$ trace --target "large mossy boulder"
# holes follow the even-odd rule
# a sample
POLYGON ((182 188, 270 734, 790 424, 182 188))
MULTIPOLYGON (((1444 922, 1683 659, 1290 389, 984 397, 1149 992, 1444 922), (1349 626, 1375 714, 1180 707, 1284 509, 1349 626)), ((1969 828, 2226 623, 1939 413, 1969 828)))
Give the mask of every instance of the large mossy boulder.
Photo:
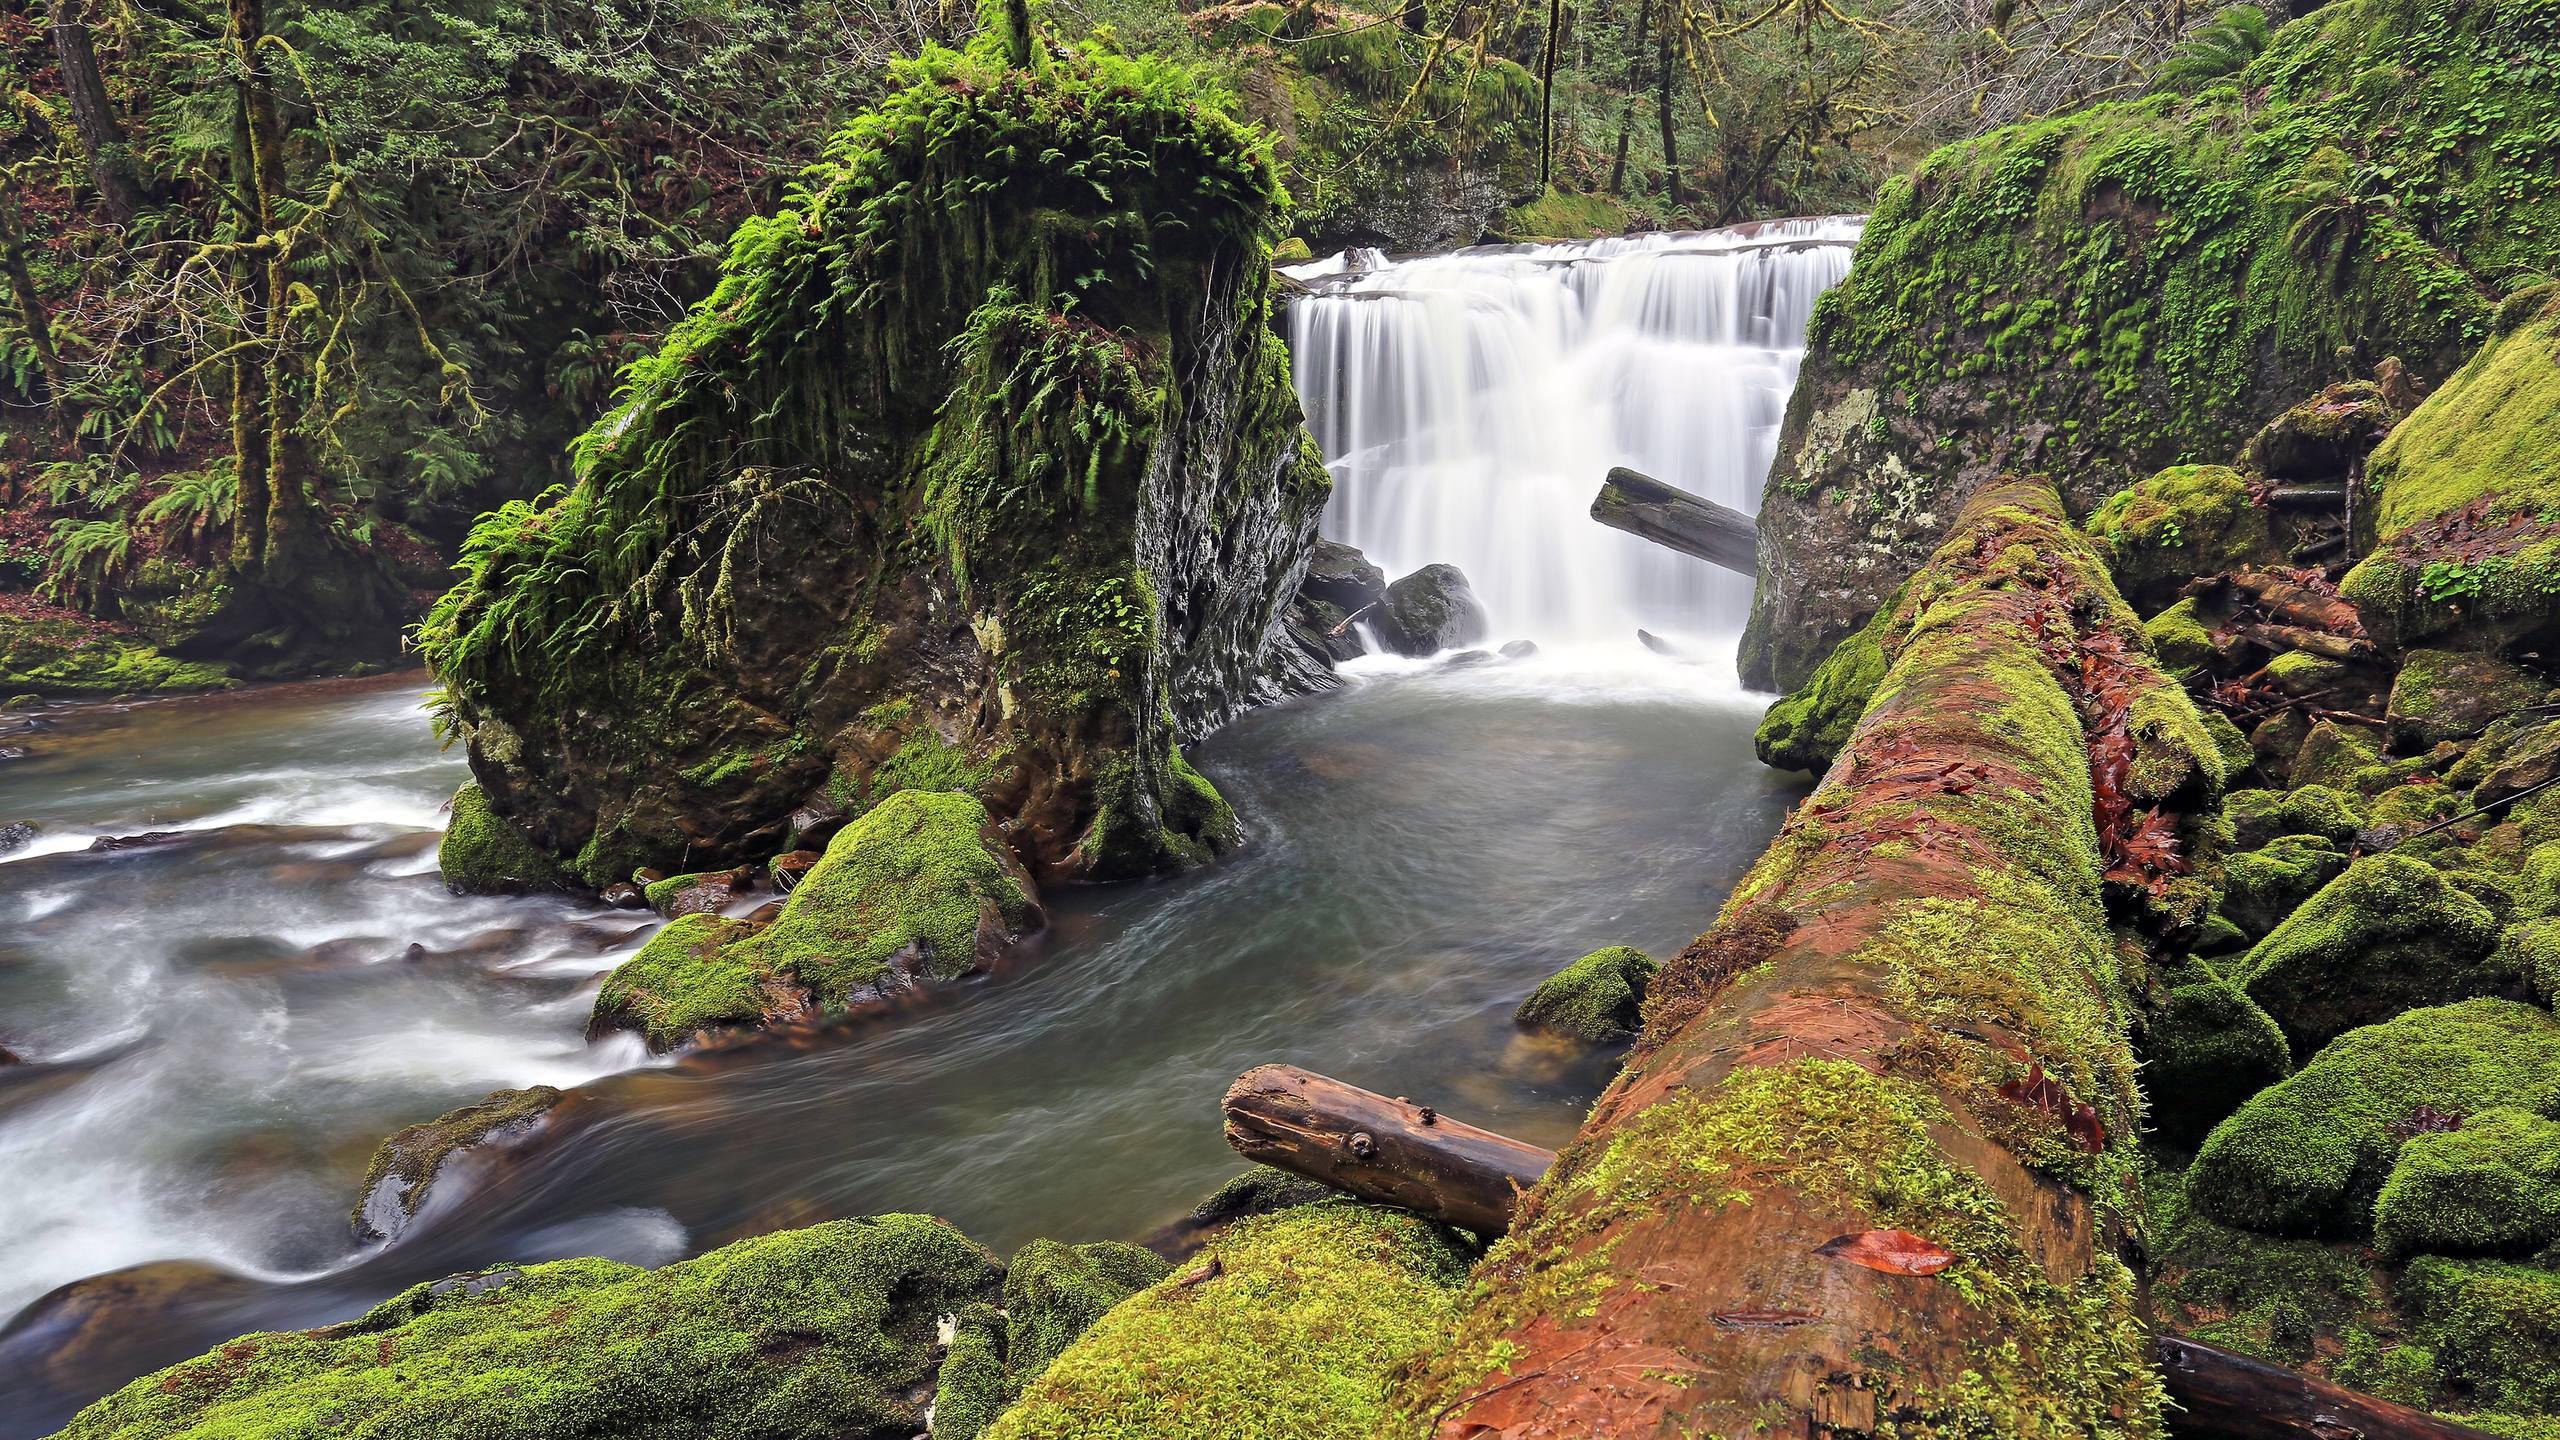
POLYGON ((1242 1220, 1219 1237, 1192 1267, 1113 1309, 1056 1359, 985 1435, 991 1440, 1360 1440, 1383 1433, 1389 1377, 1402 1362, 1442 1339, 1470 1260, 1445 1232, 1403 1212, 1331 1202, 1242 1220))
POLYGON ((2188 1174, 2189 1189, 2200 1211, 2225 1223, 2271 1234, 2362 1236, 2370 1227, 2373 1202, 2405 1141, 2447 1118, 2508 1105, 2543 1115, 2560 1114, 2560 1021, 2534 1006, 2494 998, 2410 1012, 2338 1038, 2287 1079, 2255 1095, 2210 1133, 2188 1174))
POLYGON ((2357 512, 2359 550, 2371 550, 2341 582, 2341 594, 2356 605, 2369 631, 2387 644, 2408 647, 2438 640, 2472 650, 2513 649, 2549 653, 2560 638, 2560 459, 2560 324, 2560 282, 2510 298, 2496 317, 2500 332, 2396 428, 2372 458, 2357 512))
MULTIPOLYGON (((2386 715, 2395 743, 2408 750, 2423 750, 2442 741, 2468 739, 2481 734, 2495 721, 2513 716, 2549 695, 2550 684, 2529 670, 2488 655, 2421 649, 2408 653, 2390 691, 2386 715)), ((2560 466, 2560 450, 2554 451, 2553 465, 2560 466)))
POLYGON ((2225 797, 2224 811, 2233 822, 2235 844, 2253 848, 2282 837, 2314 837, 2338 846, 2352 842, 2369 821, 2352 793, 2326 784, 2303 784, 2290 791, 2254 790, 2233 791, 2225 797))
POLYGON ((2297 1055, 2309 1055, 2343 1032, 2388 1019, 2406 1009, 2484 995, 2523 993, 2523 979, 2497 963, 2498 916, 2425 862, 2390 854, 2360 858, 2279 924, 2233 968, 2233 977, 2281 1026, 2297 1055))
POLYGON ((1540 984, 1515 1012, 1515 1022, 1525 1027, 1550 1031, 1594 1045, 1630 1039, 1641 1027, 1644 995, 1659 966, 1641 951, 1625 946, 1611 946, 1588 954, 1540 984))
POLYGON ((887 1001, 927 980, 951 980, 985 968, 1043 920, 1029 879, 992 831, 984 807, 966 794, 902 791, 839 832, 768 925, 703 912, 674 919, 607 979, 596 1000, 591 1029, 637 1029, 654 1049, 669 1049, 704 1031, 781 1022, 817 1021, 861 1006, 887 1001))
POLYGON ((480 1101, 394 1133, 379 1146, 366 1169, 349 1225, 359 1241, 396 1239, 417 1214, 432 1185, 454 1157, 476 1149, 509 1149, 533 1140, 567 1095, 551 1085, 497 1091, 480 1101))
POLYGON ((2528 1255, 2560 1239, 2560 1122, 2515 1107, 2495 1107, 2467 1117, 2446 1117, 2453 1128, 2418 1133, 2403 1146, 2374 1204, 2376 1244, 2387 1254, 2403 1257, 2419 1253, 2528 1255))
POLYGON ((2560 1411, 2560 1367, 2551 1363, 2560 1350, 2560 1270, 2489 1260, 2468 1261, 2429 1257, 2410 1263, 2399 1287, 2399 1299, 2413 1319, 2408 1339, 2437 1359, 2439 1381, 2489 1422, 2500 1413, 2513 1417, 2515 1427, 2499 1426, 2499 1432, 2531 1437, 2549 1433, 2549 1416, 2560 1411))
POLYGON ((521 894, 559 887, 571 879, 555 857, 533 842, 513 821, 495 812, 480 784, 467 781, 450 800, 448 821, 438 849, 439 866, 447 888, 457 894, 521 894))
POLYGON ((512 1440, 704 1440, 906 1440, 923 1429, 939 1320, 992 1288, 997 1271, 987 1255, 947 1223, 918 1215, 840 1221, 748 1240, 652 1271, 598 1259, 567 1260, 419 1283, 350 1323, 306 1332, 253 1334, 138 1381, 84 1409, 61 1434, 62 1440, 155 1440, 218 1435, 313 1436, 344 1432, 385 1440, 502 1436, 512 1440))
POLYGON ((2088 515, 2084 526, 2128 602, 2146 612, 2169 605, 2187 579, 2277 561, 2283 557, 2270 529, 2267 513, 2253 498, 2247 478, 2234 468, 2216 465, 2183 465, 2165 469, 2108 498, 2088 515))
POLYGON ((1054 1360, 1115 1306, 1167 1277, 1172 1267, 1164 1259, 1145 1249, 1121 1242, 1092 1242, 1071 1247, 1052 1241, 1035 1241, 1018 1251, 1009 1264, 1003 1292, 1007 1329, 1004 1369, 1008 1396, 1015 1396, 1047 1370, 1054 1360))
POLYGON ((740 226, 714 292, 626 376, 620 403, 577 445, 575 484, 486 517, 466 544, 461 579, 420 628, 421 644, 488 801, 593 886, 622 881, 639 865, 666 871, 763 862, 803 808, 855 814, 901 789, 967 790, 988 805, 1041 879, 1104 880, 1184 868, 1236 843, 1233 818, 1177 746, 1276 691, 1284 614, 1331 483, 1306 434, 1272 313, 1270 254, 1284 203, 1266 141, 1178 65, 1040 42, 1036 68, 1009 69, 996 31, 964 53, 937 48, 894 67, 887 97, 844 130, 771 214, 740 226))
POLYGON ((2265 938, 2301 905, 2347 869, 2347 858, 2333 842, 2313 836, 2287 835, 2255 849, 2226 857, 2224 864, 2224 887, 2217 911, 2252 942, 2265 938))
POLYGON ((2139 1047, 2148 1118, 2164 1140, 2179 1147, 2193 1146, 2252 1095, 2284 1078, 2291 1068, 2289 1050, 2279 1027, 2241 990, 2201 961, 2185 960, 2165 969, 2155 1007, 2141 1027, 2139 1047))
MULTIPOLYGON (((2538 139, 2560 123, 2560 87, 2518 83, 2519 70, 2560 66, 2560 39, 2537 0, 2339 0, 2288 24, 2234 82, 2189 95, 2155 94, 2007 127, 1944 148, 1877 198, 1850 275, 1819 302, 1760 511, 1761 583, 1740 659, 1752 688, 1791 690, 1923 560, 1963 498, 1997 475, 2051 472, 2082 511, 2167 466, 2229 458, 2268 420, 2334 382, 2359 378, 2394 355, 2424 384, 2449 376, 2490 333, 2499 287, 2547 270, 2560 236, 2560 199, 2538 139), (2453 166, 2440 148, 2452 133, 2470 136, 2453 166)), ((2395 444, 2408 456, 2418 442, 2396 436, 2373 462, 2379 480, 2395 444)), ((2510 511, 2550 507, 2518 496, 2510 511)))

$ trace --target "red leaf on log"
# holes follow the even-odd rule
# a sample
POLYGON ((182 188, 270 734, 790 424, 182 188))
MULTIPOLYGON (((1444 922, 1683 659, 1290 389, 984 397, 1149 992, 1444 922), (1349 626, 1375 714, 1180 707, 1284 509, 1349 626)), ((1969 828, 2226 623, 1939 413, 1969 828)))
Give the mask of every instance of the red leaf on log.
POLYGON ((1788 1328, 1815 1322, 1820 1317, 1811 1311, 1768 1309, 1718 1312, 1710 1317, 1717 1326, 1732 1329, 1767 1329, 1788 1328))
POLYGON ((1938 1243, 1899 1229, 1879 1229, 1837 1236, 1815 1249, 1814 1254, 1886 1273, 1927 1276, 1939 1273, 1955 1263, 1954 1253, 1938 1243))
POLYGON ((2064 1120, 2065 1131, 2085 1153, 2098 1154, 2105 1150, 2106 1133, 2094 1107, 2085 1101, 2074 1105, 2064 1120))

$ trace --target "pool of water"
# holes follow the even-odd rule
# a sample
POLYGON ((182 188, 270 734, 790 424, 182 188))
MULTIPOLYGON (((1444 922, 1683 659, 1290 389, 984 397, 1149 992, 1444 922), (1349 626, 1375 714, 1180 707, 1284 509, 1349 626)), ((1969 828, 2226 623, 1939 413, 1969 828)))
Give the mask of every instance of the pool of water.
POLYGON ((633 916, 561 899, 453 898, 434 873, 433 836, 463 767, 427 734, 416 676, 61 714, 0 769, 0 822, 36 821, 37 843, 0 861, 0 1041, 35 1063, 0 1069, 0 1321, 0 1440, 42 1434, 104 1389, 241 1332, 339 1321, 416 1280, 499 1263, 589 1253, 652 1264, 777 1227, 897 1209, 944 1215, 1001 1254, 1033 1236, 1138 1238, 1177 1218, 1240 1166, 1219 1138, 1218 1097, 1251 1064, 1290 1061, 1548 1145, 1568 1137, 1616 1061, 1519 1034, 1509 1012, 1537 981, 1582 952, 1619 942, 1667 955, 1695 934, 1774 829, 1792 793, 1749 749, 1760 702, 1719 683, 1730 667, 1613 653, 1464 668, 1386 661, 1341 690, 1257 712, 1198 746, 1194 757, 1247 817, 1254 843, 1226 863, 1177 881, 1052 895, 1050 931, 996 974, 942 992, 919 1014, 670 1060, 582 1032, 597 979, 646 935, 633 916), (395 1245, 359 1247, 346 1224, 367 1156, 387 1133, 504 1087, 537 1083, 577 1088, 555 1139, 445 1190, 395 1245), (180 839, 92 853, 93 838, 158 830, 180 839))

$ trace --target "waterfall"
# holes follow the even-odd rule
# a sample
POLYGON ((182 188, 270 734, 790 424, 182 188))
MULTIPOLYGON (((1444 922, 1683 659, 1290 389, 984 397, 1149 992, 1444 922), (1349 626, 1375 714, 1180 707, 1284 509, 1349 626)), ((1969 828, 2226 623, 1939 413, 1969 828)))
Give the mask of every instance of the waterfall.
POLYGON ((1394 261, 1372 250, 1331 257, 1288 272, 1309 289, 1290 309, 1296 385, 1336 485, 1324 533, 1363 550, 1392 577, 1437 560, 1455 563, 1469 576, 1499 635, 1568 644, 1627 642, 1636 627, 1730 640, 1747 615, 1751 581, 1600 525, 1587 512, 1607 469, 1623 464, 1747 513, 1756 512, 1816 298, 1846 275, 1861 219, 1840 217, 1544 246, 1489 247, 1394 261))

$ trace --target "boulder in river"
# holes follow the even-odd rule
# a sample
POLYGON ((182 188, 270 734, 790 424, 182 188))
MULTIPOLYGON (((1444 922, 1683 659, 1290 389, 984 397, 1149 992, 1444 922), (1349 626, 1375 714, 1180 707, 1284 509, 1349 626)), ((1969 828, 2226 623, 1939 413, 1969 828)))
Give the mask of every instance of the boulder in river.
POLYGON ((465 783, 450 803, 450 817, 439 851, 439 863, 447 888, 457 894, 520 894, 561 887, 568 879, 557 861, 525 835, 515 823, 493 810, 483 789, 477 783, 465 783))
POLYGON ((1629 1039, 1642 1025, 1642 999, 1659 966, 1643 952, 1627 946, 1611 946, 1588 954, 1542 983, 1515 1011, 1515 1022, 1527 1027, 1558 1032, 1594 1045, 1629 1039))
POLYGON ((765 926, 700 912, 673 921, 605 981, 590 1029, 637 1029, 656 1050, 671 1048, 706 1030, 816 1020, 889 998, 923 981, 952 979, 989 966, 1001 952, 1041 925, 1043 916, 1028 876, 992 831, 985 808, 968 795, 907 790, 892 796, 839 834, 790 895, 777 918, 765 926))
POLYGON ((715 914, 723 912, 739 895, 752 891, 754 874, 748 867, 734 867, 725 870, 678 875, 651 882, 642 887, 648 905, 672 919, 692 914, 715 914))
POLYGON ((1357 614, 1380 602, 1388 589, 1385 572, 1354 547, 1330 540, 1318 539, 1313 547, 1307 572, 1299 587, 1300 595, 1329 604, 1345 615, 1357 614))
POLYGON ((1426 656, 1475 644, 1487 636, 1489 620, 1462 572, 1454 565, 1437 563, 1425 566, 1388 586, 1375 614, 1377 632, 1388 647, 1406 656, 1426 656))
POLYGON ((254 1428, 261 1434, 318 1434, 353 1427, 381 1436, 500 1435, 525 1440, 611 1435, 626 1440, 822 1435, 844 1440, 907 1440, 925 1429, 940 1319, 992 1292, 998 1271, 986 1253, 946 1222, 920 1215, 880 1215, 762 1236, 651 1271, 602 1259, 575 1259, 456 1276, 413 1286, 349 1323, 309 1331, 254 1334, 135 1382, 81 1411, 60 1440, 161 1440, 254 1428))
POLYGON ((39 833, 38 827, 31 822, 16 822, 0 826, 0 855, 5 855, 30 846, 39 833))
POLYGON ((359 1241, 395 1240, 417 1214, 429 1189, 449 1161, 462 1152, 477 1149, 515 1151, 533 1141, 568 1095, 550 1085, 498 1091, 481 1101, 395 1133, 377 1149, 367 1169, 349 1224, 359 1241))

